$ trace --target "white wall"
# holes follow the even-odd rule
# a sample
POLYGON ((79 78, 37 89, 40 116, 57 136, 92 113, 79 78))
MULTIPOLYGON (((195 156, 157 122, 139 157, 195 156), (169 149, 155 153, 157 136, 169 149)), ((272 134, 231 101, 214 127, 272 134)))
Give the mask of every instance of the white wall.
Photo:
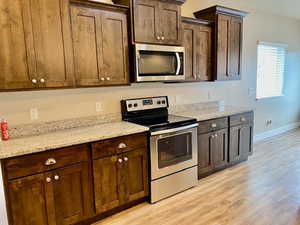
POLYGON ((227 6, 243 10, 249 10, 251 14, 245 19, 244 27, 243 66, 242 81, 236 81, 209 83, 187 84, 137 84, 127 87, 97 88, 64 90, 0 93, 0 115, 8 119, 11 126, 12 125, 31 123, 29 111, 33 106, 39 109, 39 118, 36 122, 48 121, 94 115, 100 114, 95 112, 95 103, 100 101, 103 105, 103 110, 102 114, 120 112, 120 99, 125 98, 162 95, 169 95, 171 99, 171 104, 183 104, 197 102, 203 102, 213 100, 224 100, 226 104, 234 105, 249 106, 256 108, 255 119, 255 130, 256 134, 280 127, 300 120, 300 101, 299 103, 300 91, 300 21, 293 19, 277 16, 256 11, 252 6, 247 5, 250 1, 232 0, 215 1, 205 0, 188 0, 183 6, 183 16, 191 16, 194 11, 217 3, 221 5, 227 6), (289 51, 287 61, 287 67, 285 87, 285 96, 277 98, 255 101, 255 95, 248 95, 249 88, 255 88, 256 84, 256 44, 258 40, 272 42, 281 42, 289 44, 289 51), (264 126, 267 119, 273 119, 273 124, 268 127, 264 126))

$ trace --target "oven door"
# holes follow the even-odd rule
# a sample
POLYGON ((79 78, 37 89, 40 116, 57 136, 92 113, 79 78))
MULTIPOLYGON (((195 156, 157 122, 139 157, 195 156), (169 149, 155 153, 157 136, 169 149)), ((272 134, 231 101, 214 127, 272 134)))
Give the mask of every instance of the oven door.
POLYGON ((136 62, 136 82, 155 81, 172 81, 181 80, 185 79, 184 72, 184 47, 164 46, 150 45, 140 44, 136 44, 135 48, 136 62))
POLYGON ((193 124, 186 126, 173 129, 160 131, 151 133, 150 141, 151 173, 151 181, 159 178, 197 165, 197 128, 198 124, 193 124))

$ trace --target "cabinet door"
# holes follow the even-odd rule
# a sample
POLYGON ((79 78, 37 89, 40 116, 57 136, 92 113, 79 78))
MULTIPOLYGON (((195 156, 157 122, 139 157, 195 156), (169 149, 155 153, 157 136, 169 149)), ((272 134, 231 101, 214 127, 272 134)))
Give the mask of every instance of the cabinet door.
POLYGON ((23 0, 23 2, 29 2, 30 6, 34 39, 34 44, 37 62, 36 63, 39 87, 61 87, 72 86, 74 83, 74 71, 71 34, 70 30, 69 11, 69 5, 68 1, 62 0, 23 0))
POLYGON ((112 156, 113 157, 108 157, 95 160, 93 164, 94 178, 94 185, 95 199, 96 209, 97 213, 101 213, 107 211, 116 207, 120 205, 120 195, 124 196, 125 191, 122 193, 120 193, 119 188, 120 184, 124 181, 124 177, 120 176, 119 172, 122 168, 122 161, 120 164, 119 159, 123 161, 122 157, 112 156))
POLYGON ((103 43, 103 55, 106 57, 103 57, 103 72, 105 76, 105 84, 115 85, 118 84, 127 84, 129 81, 129 66, 128 39, 127 22, 127 18, 126 14, 114 12, 105 12, 102 16, 102 28, 105 32, 102 33, 103 43))
POLYGON ((8 182, 8 196, 10 204, 9 205, 11 220, 11 225, 55 225, 55 221, 51 220, 51 216, 48 217, 48 213, 47 209, 49 208, 47 204, 47 190, 44 175, 40 174, 38 175, 30 176, 14 180, 8 182))
POLYGON ((162 43, 172 45, 180 45, 182 44, 181 21, 181 7, 178 5, 170 3, 160 2, 159 3, 159 12, 160 34, 159 36, 161 37, 162 43))
POLYGON ((134 7, 134 28, 135 42, 148 43, 160 43, 160 38, 157 38, 161 35, 159 29, 159 2, 156 0, 135 0, 134 7))
POLYGON ((122 197, 122 203, 127 203, 139 199, 148 195, 149 186, 148 177, 148 164, 147 149, 141 149, 137 150, 123 154, 124 165, 124 169, 122 171, 122 176, 126 177, 126 195, 122 197))
POLYGON ((242 39, 242 35, 243 31, 242 30, 243 22, 242 18, 233 17, 231 18, 230 27, 230 34, 229 36, 230 40, 229 47, 230 45, 229 54, 229 75, 231 79, 240 79, 241 77, 241 69, 242 39))
POLYGON ((195 49, 194 38, 195 34, 194 25, 189 24, 187 23, 183 23, 183 45, 185 48, 185 80, 189 81, 193 81, 196 79, 194 69, 194 55, 195 49))
POLYGON ((229 162, 232 164, 245 160, 249 157, 247 156, 252 154, 252 149, 253 129, 252 125, 242 125, 238 126, 232 127, 230 129, 230 135, 229 156, 229 162))
POLYGON ((228 16, 219 14, 218 16, 217 29, 217 66, 217 70, 216 79, 219 80, 225 80, 229 79, 229 60, 230 54, 229 56, 230 49, 230 45, 229 47, 230 41, 230 32, 231 16, 228 16))
POLYGON ((198 135, 198 177, 200 178, 208 174, 213 171, 213 163, 212 159, 213 151, 212 153, 213 147, 213 141, 214 133, 206 133, 208 134, 204 134, 198 135))
POLYGON ((226 129, 225 129, 215 132, 213 139, 212 137, 212 154, 214 168, 218 170, 219 169, 221 169, 227 166, 228 152, 228 130, 226 129))
POLYGON ((55 212, 56 220, 58 225, 68 225, 76 223, 85 219, 92 215, 93 211, 92 188, 92 180, 91 175, 89 171, 89 167, 88 162, 84 162, 68 167, 56 170, 52 172, 53 196, 55 212))
POLYGON ((78 6, 71 6, 72 34, 73 38, 74 58, 76 81, 77 86, 92 86, 103 85, 105 80, 104 76, 103 65, 103 50, 102 31, 101 16, 103 11, 91 8, 84 7, 78 6))
POLYGON ((195 50, 194 61, 195 59, 194 66, 195 67, 194 72, 197 79, 198 80, 203 81, 207 81, 212 80, 211 65, 211 29, 210 27, 202 26, 198 26, 197 32, 195 34, 195 50))
POLYGON ((0 54, 0 66, 1 70, 0 77, 0 89, 18 89, 33 88, 37 85, 31 81, 36 78, 36 64, 34 47, 33 42, 33 35, 29 1, 20 0, 8 1, 1 0, 0 3, 0 54))

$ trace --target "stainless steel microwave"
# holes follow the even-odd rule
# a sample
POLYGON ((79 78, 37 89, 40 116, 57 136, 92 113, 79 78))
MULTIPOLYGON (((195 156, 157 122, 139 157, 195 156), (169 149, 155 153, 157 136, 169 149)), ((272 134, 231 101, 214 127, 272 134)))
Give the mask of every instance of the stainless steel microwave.
POLYGON ((185 51, 184 47, 168 46, 153 45, 143 44, 135 44, 135 81, 138 82, 168 81, 177 81, 185 79, 185 51))

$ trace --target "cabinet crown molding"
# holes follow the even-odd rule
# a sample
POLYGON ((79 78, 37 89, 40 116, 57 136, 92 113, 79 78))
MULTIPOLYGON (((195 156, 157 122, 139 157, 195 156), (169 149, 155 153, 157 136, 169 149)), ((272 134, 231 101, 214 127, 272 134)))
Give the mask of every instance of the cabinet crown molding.
POLYGON ((199 18, 200 15, 212 13, 219 14, 225 14, 233 16, 244 17, 248 15, 250 13, 243 11, 226 7, 218 5, 215 5, 215 6, 194 12, 195 17, 198 18, 199 18))

